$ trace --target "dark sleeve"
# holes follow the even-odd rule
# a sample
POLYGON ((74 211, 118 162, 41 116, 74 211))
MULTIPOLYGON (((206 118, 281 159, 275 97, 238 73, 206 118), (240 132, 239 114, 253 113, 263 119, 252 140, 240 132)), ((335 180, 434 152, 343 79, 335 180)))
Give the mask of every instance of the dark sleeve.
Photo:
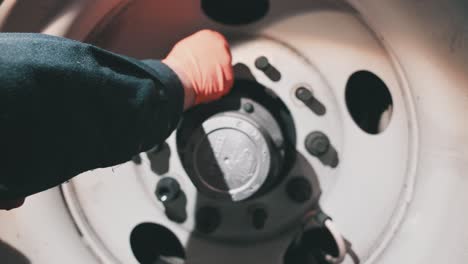
POLYGON ((112 53, 90 45, 66 39, 38 34, 1 33, 0 41, 0 199, 16 198, 39 192, 57 185, 82 172, 92 169, 114 165, 130 160, 132 156, 146 150, 164 141, 175 128, 183 110, 183 87, 175 73, 162 63, 155 60, 141 61, 112 53))

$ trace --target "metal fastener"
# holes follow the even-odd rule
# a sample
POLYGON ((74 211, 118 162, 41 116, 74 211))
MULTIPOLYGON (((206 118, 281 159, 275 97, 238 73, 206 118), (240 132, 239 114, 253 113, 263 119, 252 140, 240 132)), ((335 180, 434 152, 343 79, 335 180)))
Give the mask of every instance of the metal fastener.
POLYGON ((281 77, 281 74, 277 68, 273 66, 265 56, 259 56, 255 61, 255 67, 260 70, 263 71, 268 78, 273 81, 276 82, 280 81, 281 77))
POLYGON ((250 103, 245 103, 243 106, 244 111, 248 113, 252 113, 254 110, 254 106, 250 103))
POLYGON ((327 153, 330 147, 330 142, 328 138, 325 134, 321 132, 316 131, 311 133, 306 137, 305 143, 305 147, 310 154, 318 157, 323 155, 327 153))
POLYGON ((155 194, 160 201, 164 203, 169 202, 174 200, 178 197, 180 190, 180 186, 178 182, 174 179, 170 177, 165 177, 158 182, 155 192, 155 194))
POLYGON ((268 69, 271 66, 268 60, 265 56, 259 56, 255 61, 255 67, 260 70, 264 71, 268 69))
POLYGON ((308 89, 304 87, 299 87, 298 89, 297 87, 295 94, 298 99, 304 102, 306 102, 312 99, 313 97, 312 92, 308 89))

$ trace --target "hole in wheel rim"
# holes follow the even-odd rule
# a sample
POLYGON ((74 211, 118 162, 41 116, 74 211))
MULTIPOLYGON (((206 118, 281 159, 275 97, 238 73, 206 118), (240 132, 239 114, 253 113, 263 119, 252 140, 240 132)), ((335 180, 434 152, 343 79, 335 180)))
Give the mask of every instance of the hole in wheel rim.
POLYGON ((130 241, 132 252, 140 264, 150 264, 159 263, 160 259, 166 257, 174 257, 182 259, 185 259, 185 252, 181 243, 174 233, 165 227, 154 223, 143 223, 136 226, 132 231, 130 237, 130 241))
POLYGON ((230 25, 243 25, 255 22, 259 20, 265 16, 269 9, 269 0, 202 0, 201 3, 202 9, 206 15, 215 21, 223 24, 230 25))
POLYGON ((348 110, 354 121, 364 132, 371 134, 378 134, 384 131, 388 126, 390 122, 393 110, 393 102, 392 97, 387 86, 378 76, 371 72, 363 70, 353 73, 348 80, 346 87, 345 97, 348 110))

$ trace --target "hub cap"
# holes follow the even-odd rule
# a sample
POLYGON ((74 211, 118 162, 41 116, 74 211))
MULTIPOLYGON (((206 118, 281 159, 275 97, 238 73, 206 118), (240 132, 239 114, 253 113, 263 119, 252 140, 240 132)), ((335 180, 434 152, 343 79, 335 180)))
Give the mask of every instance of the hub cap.
POLYGON ((259 190, 262 185, 266 180, 270 171, 271 155, 268 140, 268 135, 264 135, 256 126, 246 119, 239 116, 216 116, 205 121, 201 127, 196 130, 190 141, 189 146, 194 146, 194 149, 189 148, 188 152, 193 154, 192 158, 194 171, 189 172, 193 181, 203 192, 223 197, 226 196, 234 201, 242 200, 249 197, 259 190))

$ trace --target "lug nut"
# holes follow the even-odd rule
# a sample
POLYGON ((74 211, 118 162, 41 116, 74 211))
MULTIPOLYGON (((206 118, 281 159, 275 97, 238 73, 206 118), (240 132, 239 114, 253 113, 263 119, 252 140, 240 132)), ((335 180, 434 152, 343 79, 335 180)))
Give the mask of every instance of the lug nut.
POLYGON ((244 111, 248 113, 252 113, 254 110, 254 106, 250 103, 245 103, 243 106, 244 111))
POLYGON ((303 203, 310 199, 311 195, 312 195, 312 191, 310 183, 305 178, 299 177, 297 178, 292 179, 287 183, 286 187, 286 191, 288 195, 289 198, 293 201, 299 203, 303 203))
POLYGON ((309 134, 306 138, 305 142, 305 146, 307 150, 311 155, 319 157, 327 153, 330 147, 330 142, 328 138, 324 133, 316 131, 309 134))
POLYGON ((296 89, 295 96, 301 101, 305 102, 310 101, 313 97, 312 92, 306 88, 304 87, 300 87, 296 89))
POLYGON ((259 56, 255 61, 255 67, 260 70, 264 71, 268 69, 271 66, 268 60, 265 56, 259 56))
POLYGON ((219 226, 221 221, 221 217, 220 213, 218 209, 213 207, 202 207, 197 211, 196 216, 196 229, 201 232, 207 234, 214 232, 219 226))
POLYGON ((267 77, 271 80, 275 82, 278 82, 281 78, 281 73, 278 71, 279 70, 272 65, 271 65, 267 58, 264 56, 259 56, 255 61, 255 67, 260 70, 264 72, 267 77))
POLYGON ((297 99, 304 103, 304 105, 305 105, 316 114, 320 116, 324 115, 326 113, 326 109, 324 105, 316 98, 314 96, 312 92, 308 89, 304 87, 298 87, 295 91, 295 95, 297 99))
POLYGON ((159 200, 163 203, 166 203, 174 200, 178 197, 180 190, 180 186, 178 182, 174 179, 169 177, 165 177, 158 182, 156 189, 155 194, 159 200))

